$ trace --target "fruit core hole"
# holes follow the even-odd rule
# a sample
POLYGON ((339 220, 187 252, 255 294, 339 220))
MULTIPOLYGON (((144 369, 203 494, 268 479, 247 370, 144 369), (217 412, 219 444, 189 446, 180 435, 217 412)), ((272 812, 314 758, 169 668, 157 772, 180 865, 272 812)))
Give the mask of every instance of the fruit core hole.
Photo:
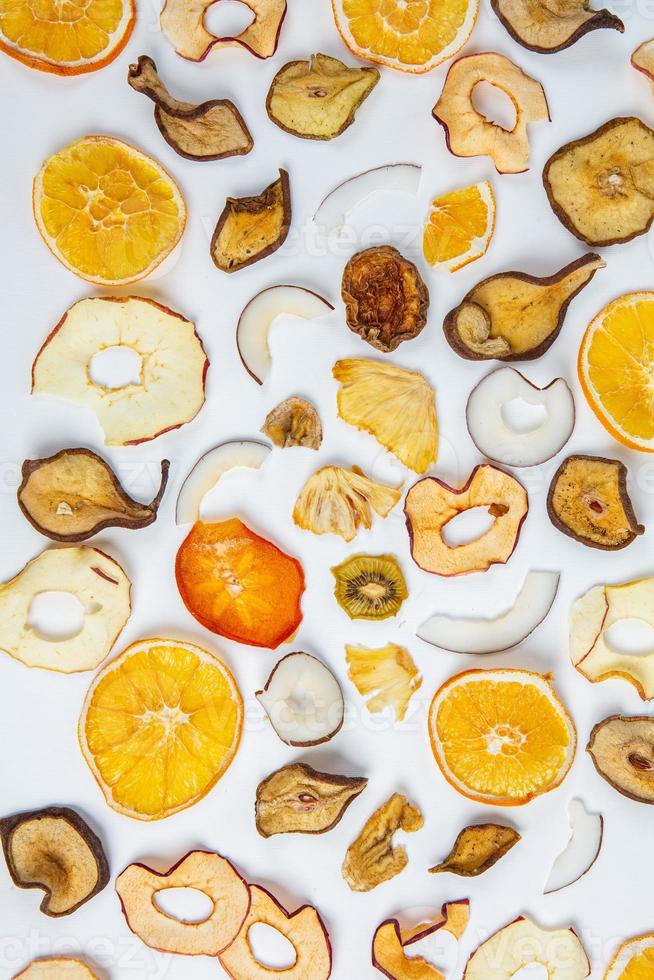
POLYGON ((129 347, 121 345, 108 347, 94 354, 89 363, 89 374, 92 382, 101 387, 111 389, 117 389, 141 383, 142 377, 142 358, 136 351, 129 347))
MULTIPOLYGON (((410 944, 405 951, 412 957, 421 957, 447 977, 454 974, 458 960, 459 949, 457 940, 453 935, 445 930, 436 930, 436 931, 410 944)), ((424 922, 431 921, 432 915, 424 922)))
MULTIPOLYGON (((77 597, 71 593, 63 591, 45 591, 34 596, 28 609, 27 624, 41 639, 54 642, 72 639, 80 634, 83 628, 84 620, 87 610, 77 597)), ((98 611, 94 608, 91 612, 98 611)))
POLYGON ((503 403, 501 407, 501 416, 506 426, 513 432, 517 434, 526 434, 541 428, 547 418, 547 411, 543 405, 531 403, 518 396, 503 403))
POLYGON ((459 513, 444 525, 442 529, 442 539, 447 546, 452 548, 467 544, 478 539, 490 530, 496 517, 489 513, 488 506, 478 506, 469 508, 459 513))
POLYGON ((297 960, 297 954, 293 945, 279 930, 263 922, 256 922, 248 929, 247 941, 254 958, 262 965, 270 969, 279 971, 293 968, 297 960))
POLYGON ((604 633, 604 641, 614 653, 630 656, 644 656, 654 653, 654 627, 638 617, 622 619, 611 625, 604 633))
POLYGON ((190 923, 200 923, 205 921, 212 915, 214 904, 210 897, 202 890, 191 887, 171 887, 159 891, 154 894, 154 905, 164 914, 181 922, 190 923))
POLYGON ((487 122, 509 132, 514 131, 517 121, 516 106, 506 92, 497 86, 487 81, 480 81, 474 87, 471 96, 471 103, 476 112, 482 116, 487 122))
POLYGON ((206 11, 203 22, 207 31, 215 37, 221 38, 236 37, 254 22, 255 16, 252 10, 239 0, 214 0, 213 4, 206 11))

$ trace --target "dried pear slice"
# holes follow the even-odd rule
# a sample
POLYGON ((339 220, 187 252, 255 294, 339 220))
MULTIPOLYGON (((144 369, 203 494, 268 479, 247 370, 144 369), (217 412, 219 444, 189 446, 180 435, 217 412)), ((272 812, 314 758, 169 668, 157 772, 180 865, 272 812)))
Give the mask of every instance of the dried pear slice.
POLYGON ((351 541, 361 527, 368 529, 372 526, 372 515, 373 511, 384 519, 401 498, 401 490, 370 480, 357 466, 350 469, 336 466, 323 466, 308 479, 298 497, 293 512, 293 520, 296 525, 319 535, 329 533, 340 535, 346 541, 351 541))
POLYGON ((271 120, 283 130, 299 137, 307 139, 330 140, 342 134, 354 121, 356 111, 379 81, 380 71, 372 67, 349 67, 339 60, 317 52, 307 60, 290 62, 281 68, 274 77, 266 101, 266 109, 271 120))
POLYGON ((135 64, 130 65, 128 71, 128 83, 136 91, 144 94, 155 103, 154 118, 163 138, 181 156, 191 160, 210 161, 249 153, 254 145, 251 135, 237 107, 229 100, 212 100, 197 104, 186 103, 173 98, 159 78, 155 62, 149 56, 140 56, 135 64))
POLYGON ((521 835, 511 827, 490 823, 466 827, 459 833, 449 854, 441 863, 429 869, 430 873, 450 872, 465 877, 472 877, 480 875, 492 867, 517 843, 521 840, 521 835))
POLYGON ((545 54, 558 52, 574 44, 590 31, 601 29, 613 29, 623 33, 625 29, 624 23, 607 9, 596 10, 591 8, 589 0, 491 0, 492 8, 510 35, 522 46, 532 51, 545 54))
POLYGON ((33 961, 23 970, 15 976, 14 980, 98 980, 98 976, 83 961, 72 957, 65 956, 61 957, 44 957, 33 961))
POLYGON ((366 703, 367 710, 373 713, 381 712, 391 705, 394 712, 395 720, 400 722, 404 720, 410 699, 422 684, 422 678, 409 652, 403 647, 393 644, 389 644, 381 648, 376 649, 358 645, 346 645, 346 659, 348 666, 348 676, 363 697, 370 696, 366 703))
POLYGON ((292 833, 319 834, 327 832, 339 823, 346 810, 354 800, 366 787, 368 780, 364 777, 349 777, 320 772, 303 763, 296 763, 278 769, 260 782, 256 792, 255 811, 256 826, 260 835, 266 838, 278 834, 292 833))
POLYGON ((349 556, 345 561, 331 569, 335 582, 334 595, 339 605, 351 619, 383 620, 397 615, 404 600, 409 596, 402 570, 397 560, 393 555, 387 554, 377 556, 362 554, 349 556))
POLYGON ((269 412, 260 431, 271 439, 274 445, 283 448, 298 446, 315 450, 319 450, 322 440, 322 425, 315 406, 307 400, 297 397, 289 397, 269 412))
POLYGON ((160 27, 180 56, 192 61, 201 61, 213 50, 242 46, 259 58, 270 58, 276 52, 281 28, 287 9, 286 0, 242 0, 254 15, 252 22, 236 36, 217 37, 208 31, 204 22, 206 11, 217 0, 166 0, 160 16, 160 27))
POLYGON ((592 279, 597 270, 605 267, 606 263, 596 253, 588 253, 548 277, 537 277, 526 273, 510 271, 493 276, 479 282, 445 318, 443 328, 447 341, 455 352, 465 359, 476 360, 496 359, 502 361, 531 360, 539 357, 547 351, 559 334, 569 305, 574 298, 592 279))
POLYGON ((617 792, 638 802, 654 804, 654 717, 613 715, 596 724, 592 730, 587 748, 597 771, 617 792))
POLYGON ((210 252, 214 264, 223 271, 230 273, 246 267, 274 253, 285 242, 291 223, 291 208, 290 187, 288 173, 281 168, 278 178, 258 195, 241 198, 228 197, 211 239, 210 252))
POLYGON ((0 837, 8 870, 15 885, 21 888, 41 888, 45 893, 39 909, 52 918, 70 914, 105 888, 109 880, 109 869, 102 842, 83 819, 73 810, 67 807, 50 806, 39 810, 22 812, 0 820, 0 837))
POLYGON ((397 919, 387 919, 378 926, 373 937, 372 952, 372 962, 374 967, 393 980, 445 980, 443 973, 421 956, 407 956, 406 949, 414 943, 427 938, 440 930, 448 932, 458 941, 463 935, 467 927, 469 919, 469 899, 444 904, 441 909, 440 916, 411 928, 404 928, 397 919))
POLYGON ((644 526, 638 523, 627 490, 627 469, 621 461, 586 455, 571 455, 560 465, 551 483, 547 500, 548 515, 555 527, 563 533, 590 547, 606 550, 616 550, 626 547, 639 535, 644 533, 644 526))
POLYGON ((17 491, 18 503, 24 515, 37 531, 54 540, 69 542, 81 542, 109 527, 144 528, 154 522, 167 484, 169 460, 161 462, 161 483, 155 498, 147 505, 132 499, 125 491, 107 462, 90 450, 81 448, 62 450, 51 457, 24 461, 22 468, 22 482, 17 491))
POLYGON ((543 181, 551 207, 564 226, 580 240, 591 246, 605 246, 626 242, 648 231, 654 219, 654 131, 636 117, 620 117, 609 121, 588 135, 564 145, 549 158, 543 172, 543 181))
POLYGON ((527 132, 528 124, 540 121, 550 121, 548 105, 543 86, 504 56, 495 52, 489 52, 464 56, 455 61, 449 68, 440 98, 431 112, 444 129, 448 148, 454 155, 464 157, 489 155, 499 173, 520 173, 528 169, 530 147, 527 132), (473 93, 479 82, 486 82, 501 90, 509 97, 515 108, 516 116, 514 127, 510 131, 486 119, 472 104, 473 93))
POLYGON ((353 891, 363 892, 368 891, 399 874, 408 864, 408 857, 404 846, 394 846, 393 837, 396 831, 415 832, 422 828, 424 821, 421 813, 406 797, 395 792, 387 801, 372 814, 355 840, 348 849, 342 868, 342 876, 353 891))

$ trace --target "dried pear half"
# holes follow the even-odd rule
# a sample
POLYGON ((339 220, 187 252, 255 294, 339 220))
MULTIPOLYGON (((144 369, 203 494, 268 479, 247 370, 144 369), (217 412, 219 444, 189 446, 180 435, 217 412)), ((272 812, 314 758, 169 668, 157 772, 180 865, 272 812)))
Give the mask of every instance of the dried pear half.
POLYGON ((351 619, 382 620, 396 616, 408 594, 405 579, 397 559, 392 555, 386 554, 377 556, 362 554, 349 556, 345 561, 331 569, 335 582, 334 595, 339 605, 351 619))
POLYGON ((571 455, 560 465, 551 483, 547 500, 548 515, 555 527, 563 533, 590 547, 606 550, 616 550, 626 547, 639 535, 644 534, 644 526, 638 523, 627 490, 627 469, 619 460, 585 455, 571 455))
POLYGON ((393 837, 396 831, 415 832, 422 828, 424 821, 421 813, 406 797, 395 792, 386 802, 373 813, 354 842, 349 846, 342 868, 342 876, 353 891, 365 892, 398 875, 408 864, 408 857, 404 846, 394 846, 393 837))
POLYGON ((430 873, 450 872, 465 877, 472 877, 480 875, 489 869, 496 863, 521 839, 521 835, 511 827, 490 823, 466 827, 459 834, 448 856, 439 864, 429 869, 430 873))
POLYGON ((372 713, 379 713, 391 705, 396 721, 400 722, 404 720, 410 699, 422 684, 422 678, 409 652, 403 647, 391 643, 381 648, 370 648, 360 645, 346 645, 346 658, 348 666, 348 676, 363 697, 369 696, 365 706, 372 713))
POLYGON ((211 239, 210 252, 214 264, 223 271, 230 273, 246 267, 275 252, 285 242, 291 223, 291 203, 289 177, 285 170, 280 169, 278 178, 258 195, 240 198, 228 197, 211 239))
POLYGON ((173 98, 158 76, 156 64, 150 57, 141 55, 135 64, 130 65, 128 71, 128 83, 136 91, 144 94, 155 103, 154 118, 163 138, 179 154, 187 159, 201 161, 210 161, 250 153, 254 144, 248 129, 237 107, 229 100, 212 100, 197 104, 186 103, 173 98))
POLYGON ((597 270, 605 267, 606 263, 596 253, 588 253, 548 277, 538 277, 520 272, 505 272, 483 280, 470 290, 459 304, 446 315, 443 326, 446 339, 454 351, 465 359, 476 360, 496 359, 504 361, 531 360, 539 357, 547 351, 559 334, 570 302, 592 279, 597 270))
POLYGON ((60 917, 73 912, 103 889, 109 881, 109 870, 102 842, 81 817, 71 808, 54 806, 20 813, 0 819, 0 837, 8 869, 14 883, 21 888, 41 888, 45 893, 39 909, 50 917, 60 917))
POLYGON ((161 462, 161 483, 155 498, 147 505, 134 500, 125 492, 108 463, 89 449, 75 448, 63 450, 51 457, 24 461, 22 468, 22 482, 17 491, 18 504, 27 520, 41 533, 54 540, 69 542, 81 542, 109 527, 143 528, 154 522, 167 484, 169 465, 167 459, 161 462))
POLYGON ((545 54, 558 52, 574 44, 590 31, 601 29, 613 29, 623 33, 625 29, 623 22, 607 9, 592 9, 589 0, 491 0, 492 8, 510 35, 526 49, 545 54))
POLYGON ((620 117, 609 121, 587 136, 564 145, 549 158, 543 172, 543 181, 551 207, 564 226, 580 240, 592 246, 605 246, 626 242, 648 231, 654 219, 654 131, 636 117, 620 117))
POLYGON ((322 441, 322 425, 315 406, 307 400, 297 397, 289 397, 274 408, 269 412, 260 431, 268 437, 277 447, 284 448, 297 446, 318 450, 322 441))
POLYGON ((639 802, 654 804, 654 717, 613 715, 595 725, 591 733, 587 749, 593 760, 597 772, 619 793, 639 802))
POLYGON ((260 835, 266 838, 277 834, 292 833, 319 834, 329 831, 340 821, 348 807, 365 788, 368 781, 365 777, 349 777, 320 772, 305 764, 295 763, 284 767, 272 773, 259 784, 256 791, 255 814, 256 826, 260 835))
POLYGON ((330 140, 342 134, 354 121, 356 111, 379 81, 380 71, 373 67, 349 67, 339 60, 317 52, 309 60, 293 61, 282 67, 274 77, 266 101, 266 109, 271 120, 282 129, 301 138, 323 140, 330 140))

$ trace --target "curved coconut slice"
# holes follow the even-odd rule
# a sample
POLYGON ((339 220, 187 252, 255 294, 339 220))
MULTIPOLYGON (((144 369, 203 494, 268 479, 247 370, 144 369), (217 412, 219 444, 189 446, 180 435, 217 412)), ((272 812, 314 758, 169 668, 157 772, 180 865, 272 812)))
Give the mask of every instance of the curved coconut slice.
POLYGON ((372 965, 386 976, 392 978, 411 978, 411 980, 445 980, 443 973, 421 956, 408 956, 406 951, 412 944, 431 936, 439 930, 449 932, 457 941, 464 935, 469 919, 469 900, 465 899, 444 904, 439 915, 430 921, 419 923, 416 927, 408 929, 403 927, 397 919, 387 919, 378 926, 373 937, 372 952, 372 965))
POLYGON ((631 938, 621 945, 613 958, 603 980, 622 980, 633 974, 634 980, 651 976, 654 969, 654 934, 650 934, 631 938), (632 974, 627 972, 630 967, 636 971, 632 974))
POLYGON ((243 364, 250 375, 259 384, 263 384, 270 371, 272 360, 268 342, 270 329, 279 316, 289 316, 309 320, 324 317, 334 310, 333 304, 316 293, 301 286, 282 284, 264 289, 253 297, 243 309, 238 322, 236 336, 238 350, 243 364))
POLYGON ((558 454, 571 436, 575 422, 575 408, 572 394, 564 378, 557 378, 544 388, 537 387, 519 372, 509 367, 498 369, 485 377, 473 390, 469 398, 466 411, 467 425, 471 438, 481 453, 491 459, 510 466, 532 466, 541 464, 558 454), (517 399, 529 405, 543 408, 546 414, 542 422, 528 431, 519 431, 506 420, 506 406, 517 399))
POLYGON ((222 444, 209 451, 198 460, 183 483, 177 500, 175 520, 178 526, 193 523, 198 519, 202 500, 207 493, 216 485, 226 472, 238 467, 245 468, 260 468, 267 458, 271 450, 269 446, 255 441, 232 441, 222 444))
POLYGON ((366 171, 348 179, 333 189, 323 200, 314 215, 313 221, 328 234, 341 230, 350 212, 373 195, 379 192, 403 193, 415 196, 418 190, 422 169, 419 164, 400 163, 386 165, 366 171))
POLYGON ((571 836, 565 848, 557 857, 552 867, 544 888, 545 894, 562 890, 575 882, 585 875, 595 862, 601 849, 603 834, 603 816, 589 812, 581 800, 574 799, 569 802, 568 808, 571 836))
POLYGON ((273 55, 277 47, 281 25, 287 9, 286 0, 242 0, 254 15, 252 22, 237 36, 218 37, 207 30, 204 23, 205 14, 216 0, 166 0, 160 18, 161 29, 173 45, 177 54, 191 61, 201 61, 214 49, 243 46, 259 58, 268 58, 273 55))
POLYGON ((492 8, 510 35, 525 48, 544 54, 555 53, 572 45, 590 31, 607 28, 623 33, 625 29, 623 22, 608 10, 591 8, 589 0, 491 0, 492 8))
POLYGON ((516 646, 529 636, 543 621, 549 613, 558 589, 559 573, 552 571, 531 571, 527 575, 512 607, 494 619, 456 618, 445 615, 432 615, 417 631, 418 637, 443 649, 462 654, 484 654, 501 652, 516 646))
POLYGON ((545 967, 549 980, 585 980, 591 973, 590 964, 582 943, 572 928, 544 929, 525 917, 521 916, 494 934, 477 948, 468 961, 462 980, 510 980, 520 971, 531 964, 539 964, 545 967))
POLYGON ((342 727, 344 715, 344 702, 340 685, 330 670, 318 659, 304 652, 294 652, 282 658, 273 669, 263 689, 255 693, 257 698, 266 712, 276 733, 284 743, 294 746, 309 746, 324 743, 333 737, 342 727))

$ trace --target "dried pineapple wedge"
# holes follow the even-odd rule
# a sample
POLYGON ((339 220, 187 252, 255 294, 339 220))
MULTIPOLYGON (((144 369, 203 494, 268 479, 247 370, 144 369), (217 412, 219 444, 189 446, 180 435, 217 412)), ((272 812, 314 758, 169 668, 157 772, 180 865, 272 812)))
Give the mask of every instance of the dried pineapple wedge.
POLYGON ((390 451, 406 466, 422 475, 437 458, 438 432, 434 390, 420 373, 403 369, 393 365, 367 359, 344 359, 336 362, 333 368, 333 377, 342 384, 338 394, 338 414, 345 421, 372 434, 380 444, 390 451))
POLYGON ((342 536, 348 542, 352 540, 360 527, 370 528, 372 524, 372 511, 385 518, 401 497, 400 490, 371 480, 357 467, 347 469, 336 466, 325 466, 316 471, 305 484, 297 499, 293 513, 293 519, 296 525, 317 534, 333 533, 342 536))
POLYGON ((346 658, 349 670, 348 675, 362 696, 373 695, 366 703, 368 710, 373 713, 382 712, 387 706, 392 705, 397 721, 402 721, 406 713, 409 700, 422 683, 422 678, 409 652, 403 647, 393 644, 376 649, 358 645, 346 645, 346 658))

